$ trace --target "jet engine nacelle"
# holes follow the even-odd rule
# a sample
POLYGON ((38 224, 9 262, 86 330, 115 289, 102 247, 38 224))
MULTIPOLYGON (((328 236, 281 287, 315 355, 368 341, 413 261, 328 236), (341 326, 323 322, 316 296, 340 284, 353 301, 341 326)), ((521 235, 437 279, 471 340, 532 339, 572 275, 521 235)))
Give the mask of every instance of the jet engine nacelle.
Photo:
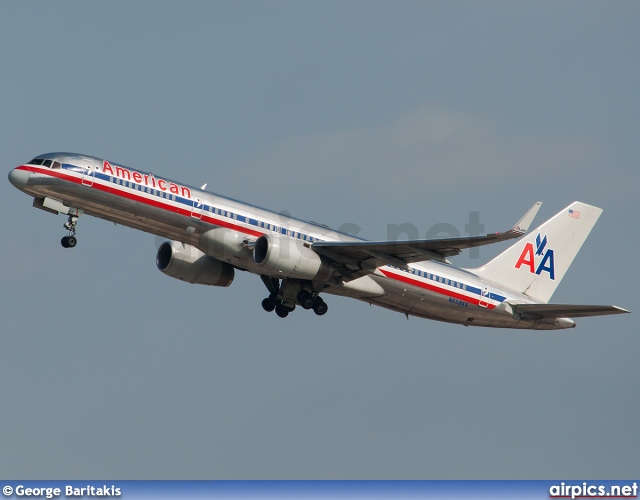
POLYGON ((166 241, 159 247, 156 258, 156 263, 159 270, 167 275, 190 283, 226 287, 230 285, 234 278, 234 268, 230 265, 208 256, 193 246, 174 241, 166 241))
POLYGON ((264 273, 275 277, 327 281, 331 275, 331 266, 324 261, 320 256, 310 248, 310 244, 294 238, 269 233, 259 237, 256 241, 254 247, 254 261, 263 269, 264 273))

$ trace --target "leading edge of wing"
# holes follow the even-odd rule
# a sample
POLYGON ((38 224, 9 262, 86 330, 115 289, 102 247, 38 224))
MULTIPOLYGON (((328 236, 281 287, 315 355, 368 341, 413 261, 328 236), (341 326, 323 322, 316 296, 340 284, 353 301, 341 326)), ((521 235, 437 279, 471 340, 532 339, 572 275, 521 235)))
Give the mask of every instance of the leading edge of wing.
POLYGON ((543 202, 536 202, 510 230, 504 232, 488 234, 484 236, 467 237, 421 240, 387 241, 329 242, 315 242, 312 246, 313 250, 341 263, 352 263, 374 258, 398 267, 403 267, 408 263, 429 260, 436 260, 443 261, 450 256, 458 255, 462 250, 508 240, 520 237, 526 233, 543 202))
POLYGON ((520 314, 535 317, 560 318, 570 318, 596 316, 616 314, 631 313, 627 310, 613 305, 583 305, 561 304, 510 304, 514 311, 520 314))

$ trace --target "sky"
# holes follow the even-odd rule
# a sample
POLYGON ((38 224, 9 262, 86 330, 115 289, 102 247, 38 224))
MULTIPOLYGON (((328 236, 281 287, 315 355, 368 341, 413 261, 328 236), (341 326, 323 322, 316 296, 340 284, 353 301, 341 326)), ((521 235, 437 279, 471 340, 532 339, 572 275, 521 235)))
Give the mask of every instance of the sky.
MULTIPOLYGON (((614 304, 636 312, 636 299, 640 166, 640 39, 638 2, 280 1, 2 2, 0 20, 0 152, 5 172, 42 152, 67 151, 89 154, 160 175, 277 211, 351 230, 367 239, 386 239, 397 224, 411 224, 423 238, 445 227, 463 234, 475 212, 487 233, 509 229, 535 201, 544 201, 535 223, 543 222, 576 199, 600 207, 605 211, 551 301, 558 303, 614 304)), ((80 218, 76 249, 61 248, 64 218, 31 208, 31 199, 5 181, 0 189, 4 237, 0 239, 0 399, 2 403, 0 470, 7 479, 444 479, 637 478, 640 468, 640 338, 634 314, 581 319, 574 330, 543 332, 470 328, 418 319, 331 295, 325 317, 297 310, 284 320, 260 308, 267 291, 258 277, 240 272, 229 289, 189 285, 161 274, 154 265, 159 238, 98 219, 80 218)), ((506 248, 499 243, 452 259, 455 266, 478 267, 506 248)))

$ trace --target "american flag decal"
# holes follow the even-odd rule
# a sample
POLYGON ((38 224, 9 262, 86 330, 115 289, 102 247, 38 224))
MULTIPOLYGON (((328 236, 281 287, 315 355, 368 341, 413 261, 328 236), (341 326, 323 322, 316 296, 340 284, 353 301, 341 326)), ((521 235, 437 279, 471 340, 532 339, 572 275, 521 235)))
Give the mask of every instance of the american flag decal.
POLYGON ((580 212, 572 209, 569 209, 568 214, 571 217, 578 219, 580 218, 580 212))

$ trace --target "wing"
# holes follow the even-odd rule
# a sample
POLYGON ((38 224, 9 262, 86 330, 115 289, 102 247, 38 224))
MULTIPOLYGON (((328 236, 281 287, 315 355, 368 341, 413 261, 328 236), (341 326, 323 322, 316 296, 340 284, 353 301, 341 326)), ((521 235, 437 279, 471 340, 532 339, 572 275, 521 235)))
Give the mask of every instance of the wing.
MULTIPOLYGON (((383 264, 390 264, 397 267, 406 268, 408 263, 430 260, 446 261, 446 257, 458 255, 462 250, 517 238, 525 234, 538 211, 542 203, 537 201, 533 206, 516 224, 513 228, 505 232, 490 234, 485 236, 403 241, 381 241, 333 242, 319 242, 313 243, 312 248, 315 252, 328 258, 349 270, 354 271, 353 266, 361 270, 365 268, 373 269, 383 264)), ((348 270, 340 274, 349 274, 348 270)))
POLYGON ((591 305, 546 304, 510 304, 514 311, 520 314, 528 316, 536 319, 544 317, 553 318, 570 318, 594 316, 628 313, 631 312, 617 306, 591 305))

